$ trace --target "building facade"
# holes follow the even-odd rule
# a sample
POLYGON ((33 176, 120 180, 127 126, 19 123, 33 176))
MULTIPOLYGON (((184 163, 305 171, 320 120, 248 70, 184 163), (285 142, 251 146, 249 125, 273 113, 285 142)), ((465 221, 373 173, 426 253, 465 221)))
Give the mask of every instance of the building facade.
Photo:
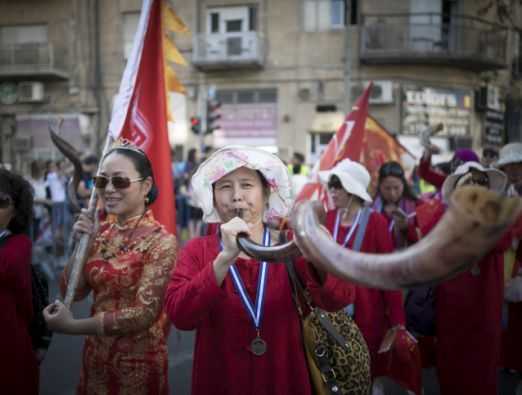
MULTIPOLYGON (((193 146, 241 143, 264 147, 287 159, 296 151, 304 153, 309 163, 313 164, 358 95, 370 80, 374 82, 370 104, 370 113, 417 155, 420 151, 418 132, 427 126, 442 122, 444 127, 435 140, 447 154, 459 147, 499 146, 508 141, 521 141, 521 95, 519 79, 522 71, 519 31, 520 7, 515 1, 506 14, 502 1, 480 2, 469 0, 403 0, 391 2, 383 0, 184 0, 171 3, 192 32, 175 36, 176 44, 189 63, 188 67, 177 67, 178 74, 187 89, 187 95, 172 98, 175 123, 171 125, 171 143, 179 156, 193 146), (190 118, 204 119, 209 98, 220 103, 218 128, 208 135, 196 135, 191 132, 190 118)), ((26 158, 51 157, 56 154, 46 140, 48 123, 64 117, 63 133, 83 150, 98 151, 107 127, 113 96, 117 90, 138 20, 141 0, 100 1, 96 0, 11 1, 0 0, 0 109, 2 161, 23 164, 26 158)))

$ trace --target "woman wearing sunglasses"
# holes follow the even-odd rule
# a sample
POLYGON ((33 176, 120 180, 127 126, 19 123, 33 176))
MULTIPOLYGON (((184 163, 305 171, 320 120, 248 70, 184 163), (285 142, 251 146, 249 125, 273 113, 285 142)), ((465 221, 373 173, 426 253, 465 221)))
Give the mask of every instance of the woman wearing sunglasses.
MULTIPOLYGON (((287 168, 279 158, 260 149, 241 146, 229 146, 217 151, 201 164, 191 180, 196 199, 203 211, 205 222, 222 223, 219 233, 190 240, 181 251, 167 291, 165 307, 175 327, 185 330, 196 330, 192 385, 192 394, 260 394, 310 395, 312 390, 307 366, 299 315, 293 299, 292 288, 285 265, 260 262, 241 253, 236 244, 236 235, 245 231, 253 241, 266 246, 278 242, 277 232, 270 230, 266 224, 272 217, 285 217, 289 208, 290 188, 287 168)), ((296 271, 309 291, 315 304, 330 311, 338 310, 353 300, 353 286, 326 274, 320 275, 302 259, 295 262, 296 271)))
MULTIPOLYGON (((496 247, 469 270, 437 285, 435 293, 436 364, 441 393, 445 395, 469 394, 484 395, 494 395, 498 393, 497 374, 501 344, 501 324, 504 278, 503 253, 511 243, 511 238, 516 232, 515 227, 503 237, 496 247)), ((503 194, 507 180, 506 175, 498 170, 487 168, 476 162, 467 162, 459 167, 446 178, 442 187, 442 197, 447 203, 455 190, 467 185, 472 185, 489 189, 503 194)), ((424 235, 441 219, 443 213, 439 213, 426 228, 421 229, 424 235)))
POLYGON ((33 350, 29 328, 34 314, 32 300, 31 269, 31 241, 29 237, 33 206, 33 196, 30 184, 23 178, 5 169, 0 168, 0 304, 1 308, 0 317, 0 392, 7 394, 38 394, 38 370, 37 359, 33 350))
MULTIPOLYGON (((92 245, 75 298, 80 301, 93 291, 92 317, 76 320, 67 308, 59 301, 47 307, 44 313, 49 327, 58 332, 76 335, 86 335, 78 394, 104 393, 119 394, 168 394, 167 371, 167 339, 169 324, 162 307, 165 287, 175 260, 176 243, 174 238, 155 220, 149 207, 154 201, 158 193, 155 184, 151 165, 144 152, 125 142, 110 150, 102 160, 99 174, 94 179, 95 187, 107 216, 100 223, 99 229, 95 230, 92 222, 84 212, 74 226, 74 232, 94 234, 92 245)), ((67 266, 62 277, 61 288, 63 294, 66 288, 69 269, 67 266)))
MULTIPOLYGON (((374 210, 364 209, 373 201, 367 191, 370 181, 370 175, 364 166, 349 159, 345 159, 337 164, 332 170, 319 173, 322 182, 327 184, 329 194, 335 207, 327 212, 326 219, 326 226, 337 242, 346 248, 355 249, 359 228, 363 228, 362 241, 358 247, 360 252, 373 253, 387 253, 393 251, 393 243, 384 217, 374 210)), ((405 315, 400 291, 383 291, 362 286, 355 285, 356 293, 354 304, 347 307, 347 312, 354 316, 355 321, 361 330, 368 345, 371 357, 371 371, 373 379, 383 376, 388 376, 384 351, 388 351, 394 348, 395 344, 387 344, 386 335, 397 332, 402 341, 408 342, 408 337, 404 336, 402 331, 405 323, 405 315)), ((374 384, 374 393, 380 393, 384 391, 381 381, 377 380, 374 384)))

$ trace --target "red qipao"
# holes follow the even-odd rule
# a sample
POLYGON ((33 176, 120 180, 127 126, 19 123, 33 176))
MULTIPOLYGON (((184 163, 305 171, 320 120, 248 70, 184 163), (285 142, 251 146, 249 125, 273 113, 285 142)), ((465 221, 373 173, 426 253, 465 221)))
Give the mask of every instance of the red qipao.
MULTIPOLYGON (((437 359, 436 363, 441 393, 445 395, 460 395, 464 394, 485 395, 497 395, 497 368, 499 361, 501 342, 501 313, 503 298, 503 250, 508 247, 511 235, 509 231, 495 249, 483 258, 476 267, 436 286, 436 330, 437 344, 436 349, 437 359)), ((441 212, 434 219, 435 224, 442 216, 441 212)))
MULTIPOLYGON (((354 285, 356 291, 355 302, 355 321, 362 332, 367 343, 371 356, 372 377, 387 375, 382 361, 377 352, 387 330, 396 325, 405 325, 405 315, 401 291, 384 291, 357 285, 354 285)), ((386 219, 376 212, 371 212, 360 251, 370 253, 388 253, 393 251, 393 244, 386 219)), ((326 226, 333 235, 336 220, 337 210, 327 211, 326 226)), ((338 233, 337 242, 342 244, 350 228, 340 226, 338 233)), ((358 230, 355 230, 347 245, 348 248, 352 248, 358 230)))
POLYGON ((28 329, 33 315, 30 264, 31 266, 31 241, 26 235, 12 235, 0 249, 0 344, 0 393, 5 394, 34 395, 38 393, 38 371, 37 362, 32 348, 32 344, 28 329))
MULTIPOLYGON (((239 297, 230 274, 226 276, 221 286, 217 284, 212 264, 220 250, 218 235, 212 235, 192 240, 181 250, 166 293, 165 308, 174 325, 181 330, 197 330, 194 357, 192 384, 192 395, 221 394, 233 395, 256 394, 307 395, 312 393, 303 345, 300 319, 292 298, 292 289, 284 264, 269 264, 263 315, 260 334, 267 344, 267 352, 261 356, 255 356, 249 350, 250 343, 256 336, 254 325, 239 297)), ((326 310, 335 311, 354 301, 354 288, 330 275, 326 276, 324 283, 320 285, 311 267, 302 259, 295 263, 298 274, 305 283, 315 303, 326 310)), ((255 301, 260 263, 254 260, 237 258, 236 266, 251 300, 255 301)))

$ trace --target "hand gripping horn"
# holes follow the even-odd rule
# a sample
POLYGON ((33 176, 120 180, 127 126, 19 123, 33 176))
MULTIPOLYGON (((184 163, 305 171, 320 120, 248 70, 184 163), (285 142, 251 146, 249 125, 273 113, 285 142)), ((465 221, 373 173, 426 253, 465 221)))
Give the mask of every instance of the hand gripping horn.
POLYGON ((383 289, 398 289, 439 282, 464 270, 476 263, 495 246, 504 233, 518 218, 522 211, 522 200, 518 198, 508 198, 481 187, 467 186, 458 189, 452 194, 449 208, 435 227, 426 237, 407 249, 389 254, 374 254, 355 252, 339 246, 321 225, 317 217, 314 202, 304 202, 294 211, 291 219, 296 243, 305 257, 318 268, 329 272, 341 278, 367 286, 383 289))

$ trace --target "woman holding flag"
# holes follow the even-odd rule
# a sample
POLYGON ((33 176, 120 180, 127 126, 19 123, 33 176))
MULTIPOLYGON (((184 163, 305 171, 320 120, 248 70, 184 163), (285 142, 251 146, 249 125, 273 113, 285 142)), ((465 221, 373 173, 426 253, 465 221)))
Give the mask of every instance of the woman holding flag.
MULTIPOLYGON (((46 308, 44 314, 50 329, 62 333, 76 335, 86 335, 78 394, 108 393, 115 394, 168 394, 167 369, 167 339, 169 324, 162 307, 164 292, 176 255, 176 244, 174 236, 168 233, 155 219, 149 207, 158 195, 150 162, 144 152, 126 141, 120 141, 102 158, 100 174, 94 178, 94 185, 100 197, 106 216, 100 223, 99 228, 95 228, 92 221, 84 212, 74 226, 74 232, 94 234, 93 242, 75 296, 76 300, 84 299, 92 290, 93 294, 92 317, 75 320, 68 308, 62 303, 57 301, 46 308)), ((63 294, 68 280, 69 266, 62 275, 61 288, 63 294)))
MULTIPOLYGON (((283 217, 288 213, 290 190, 287 168, 279 158, 260 149, 240 146, 230 146, 217 151, 201 164, 192 179, 195 196, 204 213, 204 221, 222 223, 219 233, 191 240, 181 251, 166 294, 165 308, 173 323, 180 330, 197 330, 193 367, 192 394, 311 394, 311 387, 304 349, 300 319, 293 299, 291 283, 285 265, 257 261, 241 253, 236 244, 237 233, 246 232, 253 241, 267 246, 277 241, 277 234, 265 225, 273 216, 283 217)), ((316 305, 330 311, 336 311, 353 301, 354 287, 329 275, 317 272, 302 259, 293 264, 316 305)))

